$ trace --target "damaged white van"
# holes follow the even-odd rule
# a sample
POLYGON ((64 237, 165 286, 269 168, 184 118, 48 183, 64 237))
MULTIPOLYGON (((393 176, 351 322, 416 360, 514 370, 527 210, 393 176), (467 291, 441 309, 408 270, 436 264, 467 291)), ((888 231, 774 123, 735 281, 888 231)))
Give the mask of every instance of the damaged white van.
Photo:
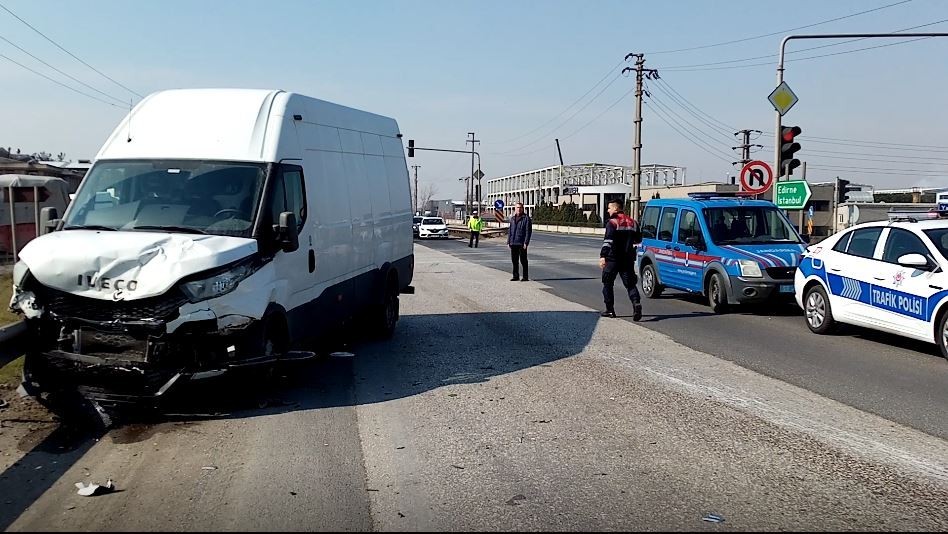
POLYGON ((31 338, 24 370, 24 389, 49 404, 87 400, 100 409, 157 399, 182 382, 217 376, 234 369, 313 355, 296 349, 350 319, 366 322, 359 330, 391 337, 398 317, 398 294, 410 292, 414 265, 409 179, 401 137, 396 120, 284 91, 226 89, 160 91, 142 100, 106 141, 62 218, 48 210, 40 217, 51 231, 26 245, 15 268, 12 308, 25 316, 31 338))

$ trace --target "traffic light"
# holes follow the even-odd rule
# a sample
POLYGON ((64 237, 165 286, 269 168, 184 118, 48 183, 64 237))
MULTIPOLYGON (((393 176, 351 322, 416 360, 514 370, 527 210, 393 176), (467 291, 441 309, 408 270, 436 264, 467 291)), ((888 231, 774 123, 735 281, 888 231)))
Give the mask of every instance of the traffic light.
POLYGON ((778 169, 775 170, 781 176, 785 175, 790 176, 795 168, 800 166, 801 162, 793 156, 801 147, 799 143, 795 142, 795 139, 802 131, 799 126, 785 126, 781 128, 780 143, 780 157, 778 169))
POLYGON ((414 140, 409 138, 408 143, 408 157, 414 157, 414 149, 415 151, 414 144, 414 140))
POLYGON ((848 201, 848 192, 855 190, 858 186, 850 186, 850 180, 843 179, 837 178, 837 204, 842 204, 848 201))

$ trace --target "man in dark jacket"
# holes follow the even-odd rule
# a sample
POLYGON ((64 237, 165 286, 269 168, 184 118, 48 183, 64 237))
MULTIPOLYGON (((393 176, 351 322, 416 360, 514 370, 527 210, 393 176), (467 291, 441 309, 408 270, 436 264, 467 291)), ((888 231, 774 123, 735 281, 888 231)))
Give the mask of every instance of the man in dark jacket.
POLYGON ((532 222, 529 216, 524 213, 524 205, 520 202, 515 203, 515 213, 510 219, 509 223, 507 243, 511 251, 511 258, 513 266, 513 276, 510 281, 529 281, 528 268, 527 250, 532 234, 532 222), (521 279, 519 275, 519 264, 523 265, 523 278, 521 279))
POLYGON ((604 317, 616 317, 614 309, 614 283, 617 277, 621 277, 623 283, 633 304, 633 321, 641 321, 642 313, 641 301, 637 286, 637 278, 634 271, 634 265, 636 257, 636 244, 640 242, 642 238, 638 223, 623 212, 619 201, 611 201, 608 206, 609 219, 606 225, 604 242, 600 254, 599 266, 602 270, 603 294, 606 309, 600 315, 604 317))

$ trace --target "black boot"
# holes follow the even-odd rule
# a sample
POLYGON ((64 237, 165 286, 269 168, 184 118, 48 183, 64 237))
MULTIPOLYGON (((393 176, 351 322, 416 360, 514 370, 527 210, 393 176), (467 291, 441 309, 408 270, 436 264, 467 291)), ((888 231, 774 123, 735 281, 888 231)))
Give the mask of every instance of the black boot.
POLYGON ((602 317, 616 318, 616 313, 612 310, 606 310, 600 313, 601 318, 602 317))
POLYGON ((633 318, 632 316, 633 321, 637 322, 641 320, 642 316, 642 309, 641 305, 634 305, 633 318))

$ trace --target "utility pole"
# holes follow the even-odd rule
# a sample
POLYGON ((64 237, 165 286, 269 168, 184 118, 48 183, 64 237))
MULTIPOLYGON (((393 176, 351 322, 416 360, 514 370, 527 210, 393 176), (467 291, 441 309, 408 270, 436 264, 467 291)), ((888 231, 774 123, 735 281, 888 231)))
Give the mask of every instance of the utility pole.
POLYGON ((475 132, 467 132, 470 137, 465 143, 471 143, 471 174, 470 187, 466 191, 468 198, 466 205, 467 215, 469 216, 472 212, 472 205, 474 198, 474 193, 475 161, 475 145, 481 141, 475 139, 475 132))
POLYGON ((420 165, 411 165, 414 170, 414 200, 415 212, 417 213, 419 210, 418 200, 419 196, 418 187, 418 168, 420 168, 420 165))
POLYGON ((636 88, 635 92, 636 106, 634 123, 635 127, 633 150, 633 188, 631 200, 632 204, 632 217, 638 220, 641 196, 641 150, 642 146, 641 139, 643 79, 659 79, 657 69, 644 69, 645 59, 643 54, 630 53, 626 56, 625 61, 635 57, 635 68, 627 67, 623 69, 623 73, 634 70, 636 74, 636 88))
POLYGON ((734 133, 735 136, 742 135, 743 139, 741 145, 734 147, 730 147, 734 150, 741 149, 741 159, 739 162, 741 170, 747 163, 751 161, 750 155, 751 148, 763 148, 763 145, 757 144, 751 144, 750 134, 753 133, 762 134, 761 130, 753 130, 745 129, 734 133))

